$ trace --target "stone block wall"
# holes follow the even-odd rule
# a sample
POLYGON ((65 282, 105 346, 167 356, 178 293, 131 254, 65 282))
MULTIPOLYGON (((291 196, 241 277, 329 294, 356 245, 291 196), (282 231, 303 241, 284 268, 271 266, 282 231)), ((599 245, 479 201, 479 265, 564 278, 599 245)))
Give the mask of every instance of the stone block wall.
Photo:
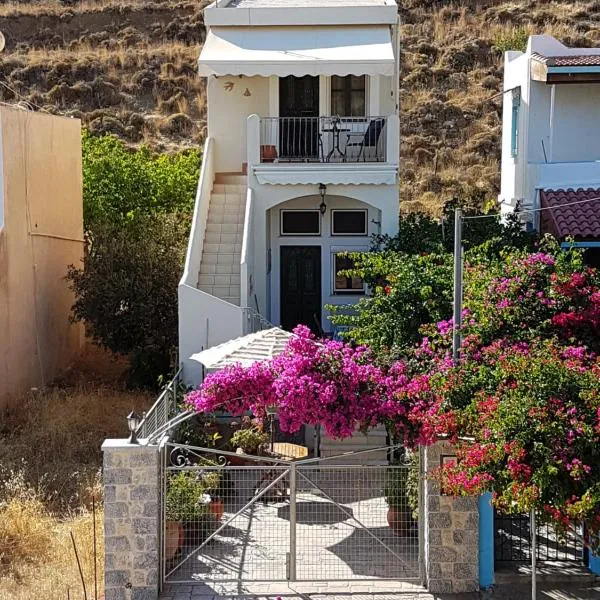
POLYGON ((454 497, 441 495, 439 484, 428 475, 441 464, 441 456, 454 454, 452 448, 448 443, 438 443, 424 450, 423 466, 426 477, 423 485, 422 502, 423 530, 423 552, 424 584, 431 593, 456 593, 476 591, 479 589, 479 522, 478 499, 474 497, 454 497))
POLYGON ((133 445, 124 440, 106 440, 102 447, 103 453, 105 561, 105 600, 154 600, 158 599, 159 577, 159 454, 158 446, 133 445))

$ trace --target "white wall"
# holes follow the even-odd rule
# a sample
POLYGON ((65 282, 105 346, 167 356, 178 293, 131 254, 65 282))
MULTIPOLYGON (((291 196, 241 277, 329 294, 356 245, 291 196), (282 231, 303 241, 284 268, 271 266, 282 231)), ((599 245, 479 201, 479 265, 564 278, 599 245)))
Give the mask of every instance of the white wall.
POLYGON ((554 125, 552 148, 552 162, 596 161, 600 159, 600 86, 589 84, 571 84, 567 85, 556 85, 555 92, 554 125))
POLYGON ((503 109, 503 122, 501 168, 501 188, 499 199, 504 205, 504 210, 516 198, 522 198, 527 157, 528 139, 527 131, 529 95, 529 60, 525 54, 517 52, 509 52, 505 54, 503 109), (511 157, 512 94, 510 90, 521 85, 521 106, 519 116, 519 151, 516 157, 511 157))
MULTIPOLYGON (((308 197, 316 198, 318 194, 318 185, 259 185, 251 175, 250 182, 254 190, 254 285, 261 314, 272 321, 272 315, 275 309, 272 300, 274 292, 279 289, 267 276, 268 252, 267 240, 274 225, 267 226, 268 222, 273 220, 270 209, 290 200, 308 197)), ((397 185, 327 185, 327 198, 341 197, 350 204, 353 199, 368 205, 370 210, 375 210, 375 215, 380 214, 381 218, 369 215, 369 220, 373 218, 381 223, 381 233, 397 234, 399 207, 397 185)), ((318 207, 320 200, 315 204, 311 199, 311 205, 318 207)), ((353 238, 353 243, 360 238, 353 238)))
MULTIPOLYGON (((281 236, 280 231, 280 211, 288 209, 316 209, 321 201, 318 194, 306 197, 291 200, 270 209, 270 224, 271 272, 270 276, 271 302, 270 320, 275 324, 280 324, 280 252, 282 246, 319 246, 321 250, 321 282, 322 306, 329 304, 351 304, 357 302, 364 294, 341 293, 335 294, 333 290, 334 278, 333 257, 335 252, 368 250, 371 236, 379 232, 380 211, 362 202, 349 198, 326 195, 327 212, 321 218, 321 236, 281 236), (331 209, 367 209, 368 236, 331 236, 331 209)), ((322 326, 325 331, 331 331, 331 325, 328 319, 329 313, 323 308, 322 315, 322 326)))
POLYGON ((211 76, 208 80, 207 90, 208 106, 208 135, 215 139, 215 172, 242 172, 242 162, 246 162, 246 119, 251 114, 257 114, 261 116, 269 116, 269 78, 261 77, 217 77, 211 76), (246 90, 251 94, 245 97, 246 90))

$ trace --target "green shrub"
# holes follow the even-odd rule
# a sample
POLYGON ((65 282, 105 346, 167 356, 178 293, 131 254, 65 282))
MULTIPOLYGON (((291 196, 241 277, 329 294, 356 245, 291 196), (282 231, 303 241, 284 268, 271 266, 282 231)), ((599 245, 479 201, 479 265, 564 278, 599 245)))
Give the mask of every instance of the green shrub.
POLYGON ((519 27, 498 35, 494 39, 493 48, 502 54, 508 51, 518 51, 525 52, 527 48, 528 40, 531 32, 525 27, 519 27))
POLYGON ((247 427, 239 430, 234 433, 231 438, 231 443, 233 447, 242 449, 245 454, 258 454, 267 443, 269 439, 268 435, 256 427, 247 427))
POLYGON ((83 171, 84 221, 86 230, 93 231, 98 223, 119 222, 148 214, 181 212, 188 213, 192 211, 201 162, 200 150, 189 150, 172 154, 157 154, 143 146, 133 151, 114 135, 94 136, 83 130, 83 171))
POLYGON ((166 514, 168 520, 184 522, 195 521, 200 519, 209 513, 208 504, 208 499, 206 495, 207 486, 200 475, 192 471, 180 471, 169 476, 167 484, 166 505, 166 514))
POLYGON ((134 219, 119 222, 97 222, 89 236, 88 251, 84 259, 83 269, 70 265, 67 278, 76 298, 72 308, 74 319, 84 321, 89 334, 96 343, 130 359, 130 378, 132 383, 155 386, 159 376, 168 373, 173 365, 178 332, 177 288, 183 265, 188 233, 188 223, 179 215, 140 215, 134 219))

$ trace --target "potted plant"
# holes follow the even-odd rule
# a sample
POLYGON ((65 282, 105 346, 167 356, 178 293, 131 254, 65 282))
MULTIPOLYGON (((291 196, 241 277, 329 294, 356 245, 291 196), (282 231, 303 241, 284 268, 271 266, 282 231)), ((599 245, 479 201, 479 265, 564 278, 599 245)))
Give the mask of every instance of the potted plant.
POLYGON ((266 448, 269 438, 268 434, 263 431, 261 425, 248 418, 244 418, 241 429, 237 430, 232 436, 230 442, 237 454, 244 455, 261 455, 265 453, 266 448))
POLYGON ((401 467, 399 468, 391 468, 388 472, 385 486, 384 493, 388 507, 387 520, 390 527, 397 535, 407 536, 413 525, 412 513, 408 499, 409 472, 408 468, 401 467))
POLYGON ((185 544, 195 546, 200 545, 216 527, 216 519, 209 509, 210 497, 207 493, 207 485, 204 479, 205 473, 192 471, 179 471, 169 477, 166 498, 166 514, 167 518, 166 535, 166 542, 169 549, 166 557, 171 558, 176 555, 180 547, 185 544))

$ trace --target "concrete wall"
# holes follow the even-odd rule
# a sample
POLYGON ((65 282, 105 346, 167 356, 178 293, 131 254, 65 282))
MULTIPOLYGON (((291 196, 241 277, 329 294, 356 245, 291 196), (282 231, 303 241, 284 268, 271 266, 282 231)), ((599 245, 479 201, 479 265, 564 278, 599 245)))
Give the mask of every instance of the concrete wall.
POLYGON ((1 193, 3 210, 0 234, 0 408, 8 406, 20 392, 49 383, 60 370, 68 366, 82 347, 82 326, 69 324, 70 310, 74 300, 65 280, 68 264, 80 265, 83 253, 81 138, 80 121, 0 106, 1 193))

